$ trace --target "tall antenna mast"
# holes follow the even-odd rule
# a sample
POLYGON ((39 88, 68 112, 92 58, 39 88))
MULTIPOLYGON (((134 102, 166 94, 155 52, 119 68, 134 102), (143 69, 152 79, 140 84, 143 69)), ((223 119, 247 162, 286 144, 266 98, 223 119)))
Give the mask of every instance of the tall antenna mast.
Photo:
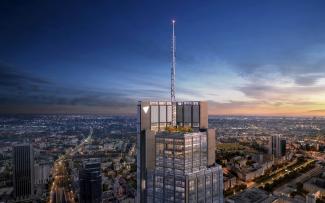
POLYGON ((176 65, 176 45, 175 28, 175 22, 176 22, 173 18, 172 23, 172 56, 171 73, 171 93, 172 111, 172 126, 176 126, 176 106, 175 89, 175 83, 176 65))
POLYGON ((176 65, 176 46, 175 29, 175 20, 172 20, 172 58, 171 75, 171 101, 174 102, 176 101, 175 96, 175 83, 176 65))

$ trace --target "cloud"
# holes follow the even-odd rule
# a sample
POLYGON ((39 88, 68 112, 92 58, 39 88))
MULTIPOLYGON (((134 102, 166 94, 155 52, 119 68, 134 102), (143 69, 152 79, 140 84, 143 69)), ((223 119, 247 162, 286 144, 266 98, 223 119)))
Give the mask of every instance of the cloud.
POLYGON ((295 83, 299 85, 305 86, 314 85, 316 82, 318 78, 319 77, 311 76, 297 76, 295 79, 295 83))
POLYGON ((290 56, 291 60, 281 60, 276 63, 272 63, 269 61, 264 64, 240 64, 237 66, 233 66, 237 72, 246 82, 237 86, 236 89, 244 94, 245 97, 252 100, 254 106, 249 107, 252 109, 259 107, 261 112, 268 111, 279 112, 279 108, 284 112, 290 113, 289 110, 300 114, 319 113, 311 110, 321 108, 325 103, 325 85, 324 81, 325 75, 325 44, 324 46, 314 47, 301 51, 294 56, 290 56))
POLYGON ((245 85, 241 87, 238 88, 239 91, 243 92, 246 96, 257 99, 262 99, 267 97, 265 96, 270 96, 270 92, 273 91, 275 91, 275 88, 271 86, 267 85, 259 84, 255 84, 255 83, 253 84, 245 85))
POLYGON ((300 101, 289 103, 284 102, 262 101, 249 101, 245 102, 241 101, 217 102, 213 101, 209 101, 209 115, 236 115, 267 116, 324 116, 325 110, 307 110, 311 108, 306 108, 306 105, 319 105, 318 103, 312 102, 298 102, 300 101))
POLYGON ((318 80, 325 77, 325 44, 323 45, 313 46, 308 49, 304 49, 299 51, 300 52, 289 53, 288 56, 284 56, 276 61, 267 61, 264 63, 241 63, 231 67, 242 77, 250 81, 288 82, 292 82, 297 85, 304 86, 311 86, 316 84, 318 80))
POLYGON ((45 85, 50 83, 49 82, 45 80, 31 76, 21 73, 18 72, 14 70, 14 67, 4 64, 0 63, 0 86, 4 87, 20 89, 25 87, 27 85, 36 88, 41 85, 45 85))
POLYGON ((136 112, 135 104, 130 105, 106 106, 95 106, 73 105, 57 105, 51 104, 53 105, 41 104, 36 105, 32 104, 26 105, 5 104, 7 105, 0 104, 1 114, 10 114, 14 113, 23 114, 91 114, 114 115, 134 115, 136 112))
MULTIPOLYGON (((212 60, 208 57, 201 61, 188 66, 184 66, 182 72, 177 78, 178 84, 176 90, 178 99, 193 100, 201 99, 210 100, 210 113, 215 114, 256 114, 279 115, 295 113, 300 114, 316 112, 317 108, 321 110, 325 100, 325 86, 323 78, 325 78, 325 55, 323 51, 317 54, 312 51, 307 51, 294 61, 283 61, 279 63, 270 63, 260 64, 256 63, 235 65, 218 59, 212 60), (200 66, 200 71, 193 70, 200 66)), ((53 112, 114 112, 135 112, 136 101, 147 99, 169 99, 169 89, 168 80, 159 74, 148 73, 145 78, 142 73, 137 73, 126 79, 121 87, 117 86, 107 89, 101 89, 85 87, 62 87, 61 85, 45 79, 33 76, 27 73, 17 71, 13 66, 0 64, 0 113, 8 110, 24 112, 28 111, 53 112)), ((154 60, 164 55, 163 51, 156 56, 145 56, 154 60)), ((146 55, 138 49, 139 54, 146 55)), ((153 69, 158 72, 163 70, 153 69)))
POLYGON ((99 113, 100 109, 104 112, 124 113, 129 112, 134 112, 136 101, 131 97, 129 97, 130 93, 128 90, 123 91, 119 90, 106 90, 106 91, 87 88, 83 88, 63 87, 57 84, 42 78, 35 77, 25 73, 15 70, 13 66, 1 64, 0 67, 0 113, 10 113, 28 112, 33 113, 37 112, 50 113, 63 112, 67 113, 72 112, 89 112, 93 111, 99 113), (134 111, 130 111, 133 107, 134 111))
POLYGON ((296 86, 298 85, 291 86, 287 86, 273 85, 275 86, 267 85, 261 85, 258 83, 249 83, 251 84, 243 85, 237 89, 245 94, 244 95, 256 101, 269 101, 273 103, 280 102, 284 104, 301 105, 312 105, 319 104, 324 102, 323 98, 325 95, 324 88, 325 90, 325 85, 311 86, 296 86))
POLYGON ((317 114, 322 113, 320 114, 325 114, 325 109, 319 109, 315 110, 311 110, 306 113, 316 113, 317 114))

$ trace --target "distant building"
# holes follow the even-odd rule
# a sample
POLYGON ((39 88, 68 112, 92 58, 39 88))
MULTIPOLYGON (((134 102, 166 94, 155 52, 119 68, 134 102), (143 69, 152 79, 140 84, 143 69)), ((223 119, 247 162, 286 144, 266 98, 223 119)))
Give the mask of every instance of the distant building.
POLYGON ((263 175, 264 175, 265 169, 261 167, 255 168, 249 167, 248 167, 241 169, 237 169, 236 172, 239 178, 244 181, 250 181, 259 177, 263 175))
POLYGON ((314 177, 312 178, 303 184, 303 189, 308 192, 315 193, 317 193, 321 195, 321 196, 325 196, 325 179, 317 177, 314 177))
POLYGON ((80 203, 100 203, 102 200, 102 184, 101 169, 100 162, 99 162, 95 160, 91 160, 83 163, 83 168, 79 171, 80 197, 80 203))
POLYGON ((281 156, 285 156, 286 154, 286 140, 282 138, 280 142, 281 146, 281 156))
POLYGON ((318 198, 319 198, 319 192, 315 192, 317 193, 308 193, 306 196, 306 203, 316 203, 318 198))
POLYGON ((21 201, 30 199, 33 197, 34 189, 34 158, 33 149, 32 145, 28 144, 22 144, 20 145, 16 145, 13 150, 13 160, 14 182, 13 180, 14 188, 14 195, 16 200, 21 201))
POLYGON ((281 135, 273 135, 271 136, 270 145, 270 152, 273 156, 275 158, 279 158, 285 155, 286 151, 286 140, 281 137, 281 135))
POLYGON ((227 198, 225 202, 228 203, 269 203, 274 202, 277 198, 270 195, 266 191, 255 188, 251 189, 247 189, 231 197, 227 198))
POLYGON ((223 176, 224 184, 224 190, 227 190, 234 187, 235 186, 239 184, 239 181, 238 181, 236 176, 235 176, 230 173, 228 174, 227 174, 223 176))
POLYGON ((35 184, 47 184, 50 179, 51 169, 51 165, 48 163, 38 163, 34 165, 35 179, 35 184))

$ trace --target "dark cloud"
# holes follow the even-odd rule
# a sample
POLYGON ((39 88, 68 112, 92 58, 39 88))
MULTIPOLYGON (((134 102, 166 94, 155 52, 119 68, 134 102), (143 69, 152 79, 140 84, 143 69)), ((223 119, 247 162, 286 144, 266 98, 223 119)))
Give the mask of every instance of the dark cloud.
POLYGON ((269 93, 275 90, 275 88, 271 86, 262 84, 254 84, 256 83, 240 87, 239 90, 239 91, 243 92, 246 96, 253 98, 261 99, 266 98, 269 93))
POLYGON ((94 106, 72 105, 52 105, 40 104, 36 105, 32 104, 26 105, 9 104, 3 105, 5 104, 0 104, 1 113, 8 114, 16 113, 31 114, 92 114, 115 115, 134 115, 136 112, 135 104, 128 105, 110 106, 112 107, 104 106, 94 106))
POLYGON ((317 76, 314 75, 310 76, 297 76, 295 79, 295 83, 298 85, 307 86, 314 85, 320 77, 321 76, 317 76))
POLYGON ((19 89, 23 88, 27 85, 35 89, 36 89, 40 86, 44 85, 48 85, 49 83, 48 81, 38 78, 22 73, 20 73, 14 70, 14 69, 15 68, 9 65, 3 64, 0 63, 0 86, 4 88, 6 87, 19 89))
POLYGON ((33 113, 33 111, 40 112, 46 112, 46 109, 52 113, 65 111, 67 113, 71 111, 77 113, 78 109, 81 112, 91 112, 91 109, 98 113, 101 108, 105 113, 112 112, 116 112, 120 111, 125 113, 125 109, 131 109, 130 107, 135 105, 136 101, 127 96, 131 93, 127 90, 123 91, 117 90, 105 91, 101 90, 83 89, 64 87, 44 79, 31 76, 29 74, 21 72, 15 70, 13 66, 4 65, 0 65, 0 113, 8 112, 12 111, 12 113, 19 112, 28 112, 33 113), (39 106, 40 110, 37 110, 37 106, 39 106), (60 111, 60 105, 62 108, 60 111))

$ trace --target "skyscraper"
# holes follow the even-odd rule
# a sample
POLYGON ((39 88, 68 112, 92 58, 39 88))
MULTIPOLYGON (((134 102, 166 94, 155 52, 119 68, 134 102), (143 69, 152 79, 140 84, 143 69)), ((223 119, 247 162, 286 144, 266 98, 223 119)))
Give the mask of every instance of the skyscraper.
POLYGON ((219 202, 223 202, 223 186, 222 169, 220 166, 213 164, 209 165, 208 160, 209 156, 208 151, 208 141, 215 141, 215 134, 212 128, 209 134, 207 131, 199 132, 161 132, 156 135, 156 152, 155 169, 152 175, 152 184, 148 189, 149 202, 219 202))
POLYGON ((13 182, 14 186, 14 193, 15 199, 19 201, 31 199, 33 197, 34 189, 34 158, 33 149, 32 145, 28 144, 19 144, 21 145, 16 145, 13 150, 13 156, 14 180, 13 182))
POLYGON ((167 190, 163 189, 159 194, 159 177, 163 180, 168 180, 167 176, 161 177, 157 175, 163 170, 171 170, 168 176, 178 176, 183 182, 183 189, 184 202, 191 202, 190 197, 194 198, 190 189, 194 187, 200 187, 196 183, 204 184, 196 180, 192 183, 191 181, 185 182, 194 177, 199 177, 206 179, 211 186, 203 184, 208 190, 214 188, 216 191, 212 193, 196 190, 200 195, 195 196, 210 199, 205 195, 214 195, 222 200, 217 202, 223 202, 222 189, 222 172, 221 167, 215 164, 215 130, 211 129, 208 130, 208 126, 207 103, 202 101, 180 102, 147 102, 138 102, 138 126, 137 149, 137 198, 138 202, 153 202, 152 198, 157 198, 153 201, 165 201, 170 194, 175 194, 179 187, 174 185, 169 194, 162 192, 167 190), (163 149, 164 153, 169 153, 174 154, 178 148, 181 155, 180 159, 172 159, 172 162, 165 165, 158 161, 163 156, 157 147, 163 142, 167 142, 168 140, 179 144, 170 144, 177 149, 166 149, 167 147, 163 149), (172 105, 176 105, 176 120, 177 126, 172 126, 171 118, 172 110, 172 105), (190 146, 197 146, 199 143, 199 148, 186 149, 185 144, 185 140, 195 140, 190 146), (185 170, 185 161, 189 163, 199 163, 199 165, 191 165, 192 169, 185 170), (194 154, 198 156, 188 157, 184 155, 194 154), (209 178, 216 178, 209 182, 209 178), (193 132, 184 133, 184 130, 193 132), (177 164, 180 168, 174 168, 177 164), (180 165, 176 162, 184 163, 180 165), (167 152, 169 150, 173 151, 167 152))
POLYGON ((281 144, 281 156, 285 156, 286 154, 286 141, 283 137, 280 142, 281 144))
POLYGON ((100 164, 101 163, 96 160, 90 160, 83 163, 83 167, 80 171, 79 173, 80 195, 80 203, 100 203, 102 199, 102 185, 101 168, 100 164))
POLYGON ((223 185, 222 168, 215 163, 215 130, 208 129, 208 119, 207 102, 199 101, 176 101, 175 96, 175 69, 176 65, 175 43, 175 19, 172 22, 172 52, 171 85, 171 101, 139 101, 137 108, 137 117, 138 121, 137 130, 137 203, 158 202, 223 202, 223 185))
POLYGON ((206 102, 182 102, 154 101, 145 101, 143 102, 139 102, 137 111, 138 119, 137 153, 137 197, 139 201, 144 202, 147 195, 146 186, 147 173, 154 170, 155 166, 155 133, 166 130, 167 127, 172 127, 172 105, 178 106, 177 111, 177 119, 179 126, 191 127, 193 122, 194 129, 199 129, 200 127, 207 128, 207 118, 205 123, 199 119, 195 118, 207 117, 207 115, 199 116, 205 112, 206 106, 206 102), (194 114, 194 122, 191 116, 187 116, 194 114), (184 120, 184 113, 186 118, 184 120), (183 108, 185 104, 186 108, 183 108))
POLYGON ((279 135, 273 135, 271 136, 270 145, 270 152, 274 157, 275 158, 280 158, 280 157, 285 155, 286 151, 286 140, 279 135))

